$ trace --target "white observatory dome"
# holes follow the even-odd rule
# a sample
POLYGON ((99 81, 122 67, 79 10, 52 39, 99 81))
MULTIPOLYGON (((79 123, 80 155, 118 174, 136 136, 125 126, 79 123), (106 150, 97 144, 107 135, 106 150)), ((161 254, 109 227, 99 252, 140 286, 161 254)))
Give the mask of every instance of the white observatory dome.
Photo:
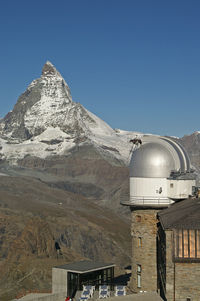
POLYGON ((168 149, 161 144, 155 142, 151 142, 141 146, 140 148, 133 152, 130 165, 130 176, 133 177, 159 178, 168 177, 169 177, 172 170, 175 170, 175 165, 176 167, 175 161, 172 155, 168 149))
POLYGON ((139 147, 137 143, 136 149, 133 152, 130 164, 130 200, 121 203, 125 205, 134 206, 167 207, 176 200, 188 198, 192 193, 193 186, 196 184, 194 175, 190 168, 190 160, 184 148, 178 143, 166 137, 152 136, 144 136, 139 147))

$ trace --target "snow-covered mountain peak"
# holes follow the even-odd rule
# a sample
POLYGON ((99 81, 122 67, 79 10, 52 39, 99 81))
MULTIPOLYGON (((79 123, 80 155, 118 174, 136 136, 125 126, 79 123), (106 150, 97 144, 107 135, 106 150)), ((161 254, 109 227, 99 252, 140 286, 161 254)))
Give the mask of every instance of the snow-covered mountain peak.
MULTIPOLYGON (((106 123, 95 115, 87 110, 80 104, 72 101, 69 87, 61 75, 56 69, 51 62, 47 61, 43 67, 41 77, 33 81, 19 98, 13 110, 6 115, 3 120, 0 120, 0 147, 2 147, 0 154, 6 158, 23 158, 26 154, 42 157, 58 154, 64 154, 74 146, 81 143, 88 143, 98 148, 100 152, 104 152, 112 154, 115 158, 127 161, 129 155, 130 145, 128 144, 129 138, 128 134, 124 135, 118 133, 114 130, 106 123)), ((133 136, 134 132, 129 134, 133 136)))
POLYGON ((19 98, 13 110, 6 115, 3 120, 0 120, 0 134, 8 139, 12 139, 22 141, 29 139, 30 137, 39 135, 47 128, 52 126, 55 127, 60 124, 63 120, 67 118, 66 114, 72 106, 72 99, 69 87, 61 75, 51 63, 48 60, 43 67, 41 77, 35 80, 29 85, 27 89, 19 98))
POLYGON ((42 69, 42 76, 53 76, 51 75, 55 76, 62 77, 60 73, 57 70, 53 64, 49 61, 47 61, 44 65, 42 69))
MULTIPOLYGON (((69 87, 62 76, 50 61, 47 61, 44 65, 42 69, 41 82, 42 80, 43 87, 44 93, 46 95, 52 96, 52 98, 58 98, 58 100, 63 97, 65 98, 67 103, 72 101, 72 99, 69 87)), ((51 101, 51 99, 48 100, 51 101)))

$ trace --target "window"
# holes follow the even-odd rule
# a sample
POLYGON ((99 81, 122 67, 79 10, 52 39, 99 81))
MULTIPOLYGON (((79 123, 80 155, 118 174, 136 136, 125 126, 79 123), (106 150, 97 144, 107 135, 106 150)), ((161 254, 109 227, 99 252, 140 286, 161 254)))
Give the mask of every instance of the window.
POLYGON ((200 230, 186 230, 180 229, 175 231, 175 242, 174 247, 175 245, 174 255, 175 253, 175 258, 188 258, 192 259, 199 258, 200 260, 200 230))
POLYGON ((138 237, 138 247, 142 247, 142 237, 138 237))
POLYGON ((140 215, 136 215, 136 220, 137 222, 141 222, 141 216, 140 215))
POLYGON ((170 188, 173 188, 173 183, 170 183, 170 188))
POLYGON ((188 251, 189 247, 188 235, 188 233, 189 235, 188 230, 183 230, 183 255, 182 253, 183 257, 184 257, 188 258, 189 256, 189 249, 188 251))
POLYGON ((140 288, 141 288, 141 265, 138 264, 137 267, 137 287, 140 288))

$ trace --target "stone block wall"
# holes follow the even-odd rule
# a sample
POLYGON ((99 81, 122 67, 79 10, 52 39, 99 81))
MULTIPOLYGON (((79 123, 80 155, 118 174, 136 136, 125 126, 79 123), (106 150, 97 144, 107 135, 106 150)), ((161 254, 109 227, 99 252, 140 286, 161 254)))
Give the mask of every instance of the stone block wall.
POLYGON ((157 291, 157 248, 156 244, 157 230, 157 214, 158 210, 148 209, 132 209, 132 222, 131 226, 132 244, 132 276, 130 281, 130 285, 131 289, 135 292, 144 291, 157 291), (141 266, 141 274, 139 270, 141 266), (139 286, 138 280, 141 282, 139 286))
POLYGON ((170 231, 165 231, 166 237, 166 299, 169 301, 174 301, 174 272, 173 253, 173 231, 169 230, 170 231))
POLYGON ((190 297, 192 301, 199 301, 200 299, 200 263, 193 263, 190 262, 186 263, 175 263, 175 300, 180 301, 185 301, 187 297, 190 297))
POLYGON ((165 231, 166 235, 166 297, 167 301, 185 301, 189 298, 191 298, 191 301, 200 301, 200 262, 174 262, 173 257, 173 231, 168 230, 165 231))

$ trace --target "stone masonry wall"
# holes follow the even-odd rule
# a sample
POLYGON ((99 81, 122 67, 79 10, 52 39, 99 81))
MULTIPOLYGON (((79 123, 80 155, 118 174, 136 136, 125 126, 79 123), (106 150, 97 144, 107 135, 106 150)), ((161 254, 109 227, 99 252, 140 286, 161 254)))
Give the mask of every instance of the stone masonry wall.
POLYGON ((178 301, 185 301, 187 297, 190 297, 192 301, 199 301, 200 299, 200 263, 176 263, 175 266, 175 300, 178 301))
POLYGON ((166 237, 166 299, 169 301, 175 301, 174 298, 174 264, 172 259, 173 257, 173 243, 172 245, 173 239, 173 231, 169 230, 170 231, 165 231, 166 237))
POLYGON ((200 301, 200 283, 199 285, 200 277, 200 263, 196 262, 195 263, 189 262, 173 262, 173 231, 165 231, 166 235, 166 297, 167 301, 186 301, 186 298, 191 298, 192 301, 200 301))
POLYGON ((157 223, 157 214, 158 210, 148 209, 132 209, 132 223, 131 227, 132 243, 132 276, 130 282, 131 289, 135 292, 144 291, 157 291, 157 254, 156 245, 157 223), (138 287, 138 265, 142 266, 141 267, 141 278, 140 276, 141 283, 141 287, 138 287))

